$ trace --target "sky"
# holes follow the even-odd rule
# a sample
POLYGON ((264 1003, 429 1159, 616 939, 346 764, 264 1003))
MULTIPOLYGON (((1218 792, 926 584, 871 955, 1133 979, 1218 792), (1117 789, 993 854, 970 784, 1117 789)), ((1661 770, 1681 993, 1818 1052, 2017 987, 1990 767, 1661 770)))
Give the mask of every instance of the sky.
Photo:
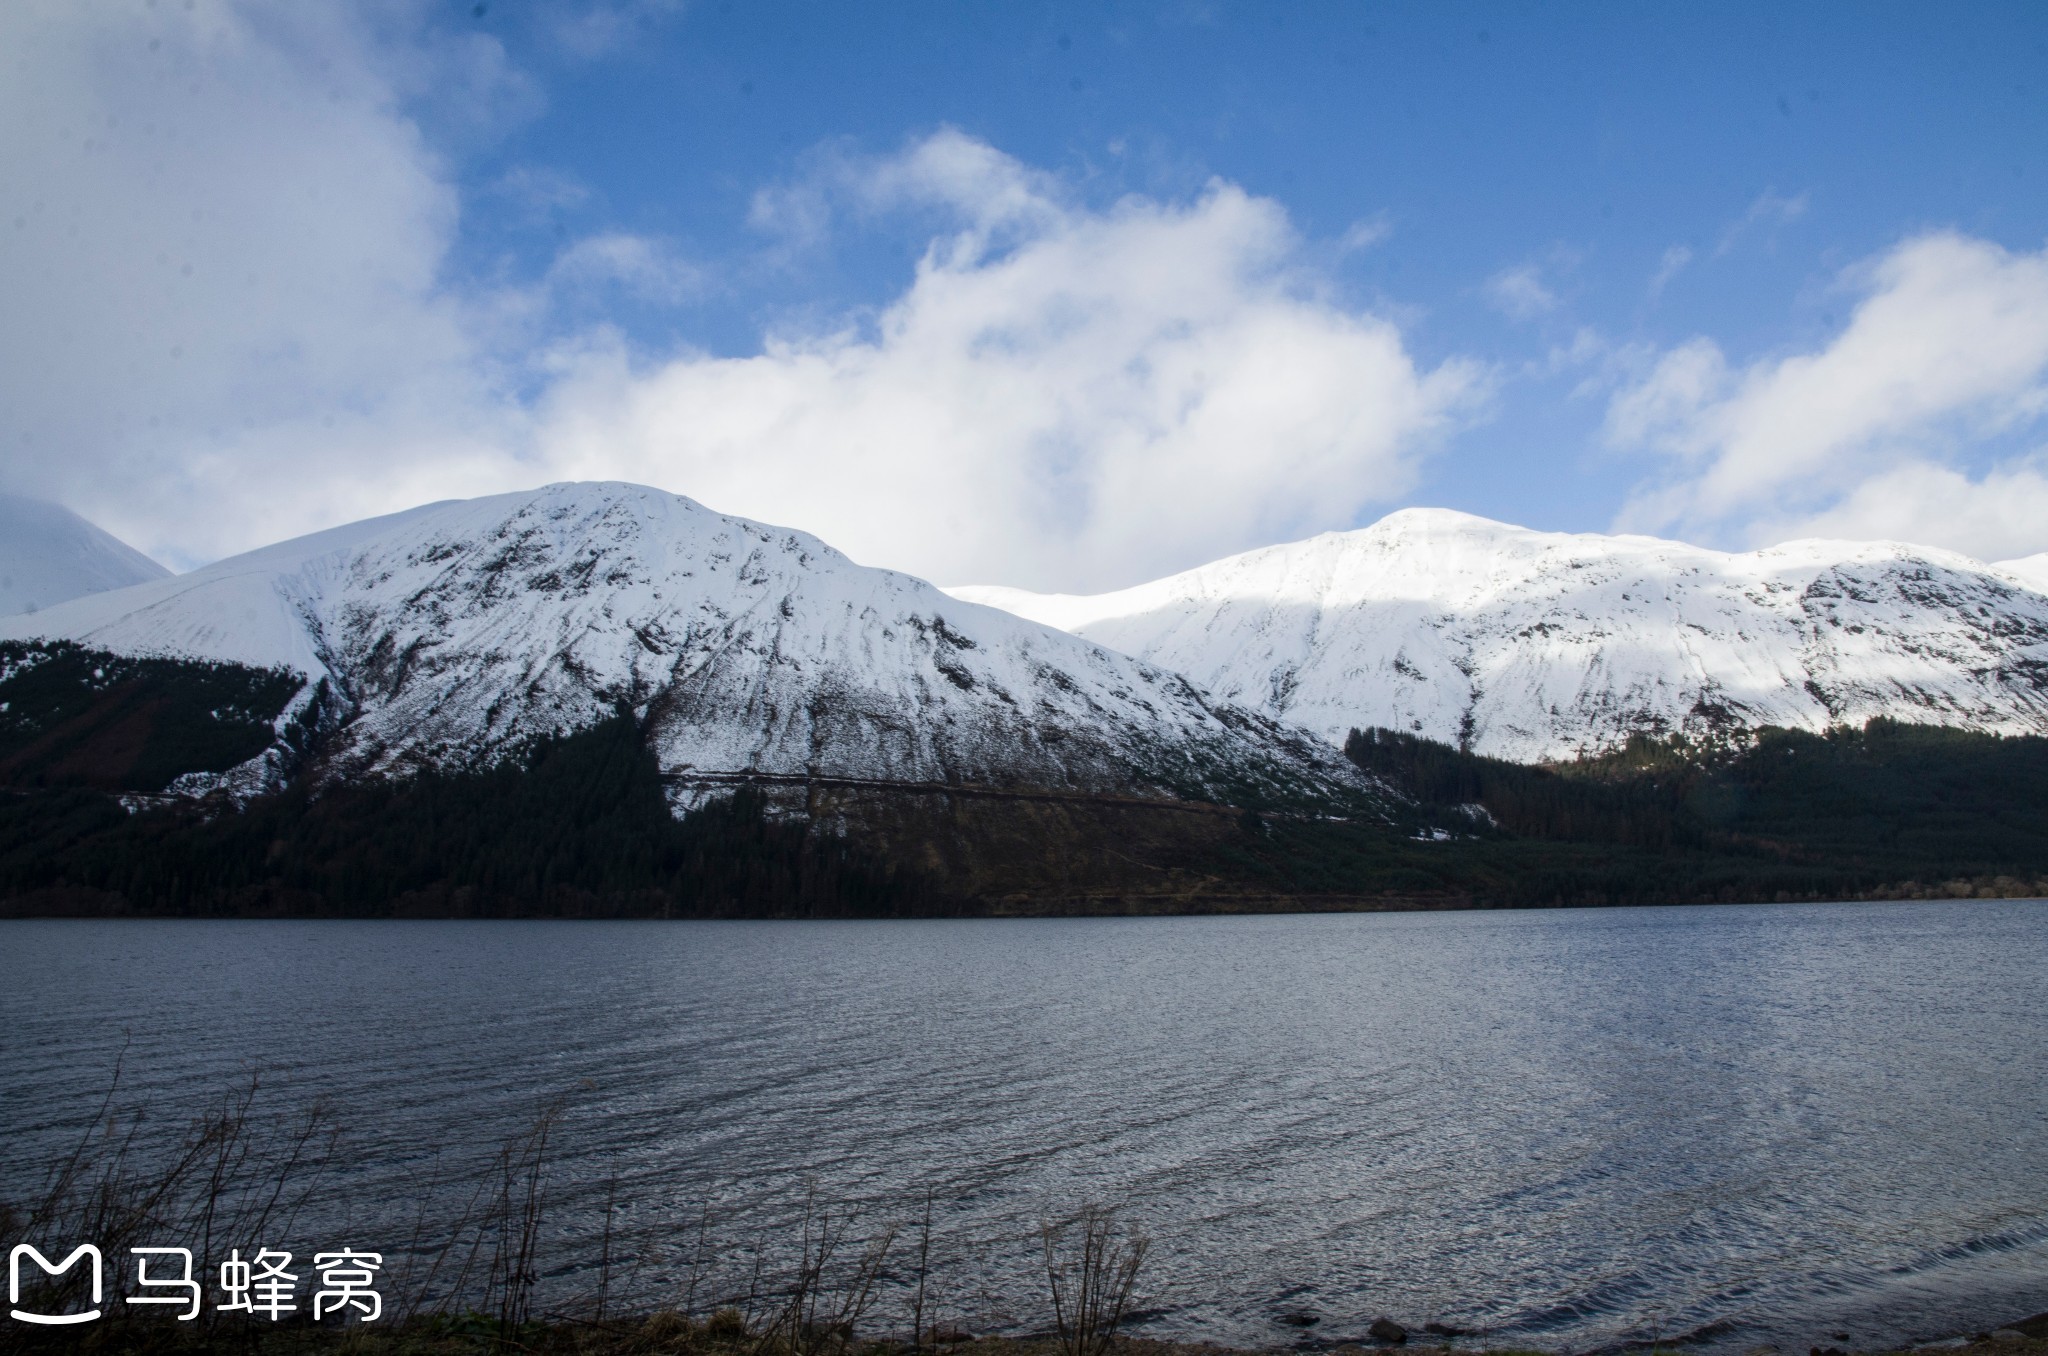
POLYGON ((1734 550, 1806 536, 1892 537, 1999 560, 2048 550, 2048 6, 2009 4, 899 3, 876 6, 692 0, 361 0, 16 0, 0 9, 0 488, 58 499, 177 569, 303 532, 419 503, 585 478, 635 480, 822 537, 858 560, 936 579, 1083 592, 1121 587, 1256 546, 1362 525, 1405 505, 1443 506, 1544 530, 1644 532, 1734 550))

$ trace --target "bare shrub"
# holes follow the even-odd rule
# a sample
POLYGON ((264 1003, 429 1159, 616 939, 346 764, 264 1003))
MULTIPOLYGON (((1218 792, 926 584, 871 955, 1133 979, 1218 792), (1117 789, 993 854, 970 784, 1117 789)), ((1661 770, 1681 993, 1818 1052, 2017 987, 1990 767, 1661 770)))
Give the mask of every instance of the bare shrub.
POLYGON ((549 1138, 566 1103, 559 1098, 543 1105, 531 1127, 503 1146, 451 1233, 451 1246, 436 1250, 436 1261, 414 1287, 406 1312, 413 1313, 433 1299, 442 1312, 470 1308, 493 1315, 500 1340, 508 1340, 532 1318, 532 1293, 539 1276, 537 1256, 545 1198, 545 1167, 549 1138), (469 1236, 461 1265, 442 1292, 436 1289, 442 1262, 457 1251, 454 1241, 469 1236))
POLYGON ((1120 1227, 1113 1210, 1090 1203, 1074 1221, 1058 1225, 1047 1223, 1040 1226, 1044 1265, 1063 1356, 1106 1356, 1127 1311, 1150 1243, 1142 1234, 1120 1227), (1078 1253, 1069 1241, 1071 1234, 1078 1232, 1078 1253))
MULTIPOLYGON (((668 1350, 698 1343, 734 1356, 851 1356, 873 1341, 884 1294, 891 1328, 909 1318, 909 1351, 928 1353, 973 1340, 949 1319, 978 1276, 980 1313, 998 1331, 1018 1320, 988 1288, 994 1275, 986 1253, 963 1271, 959 1250, 997 1249, 1008 1258, 1019 1239, 934 1234, 934 1192, 904 1211, 911 1247, 895 1250, 897 1225, 807 1192, 799 1215, 767 1210, 752 1248, 722 1249, 717 1235, 748 1221, 704 1205, 679 1222, 665 1213, 640 1223, 617 1175, 602 1180, 601 1226, 581 1259, 554 1255, 560 1231, 546 1228, 566 1101, 557 1098, 497 1151, 433 1157, 416 1178, 410 1241, 385 1251, 393 1263, 377 1285, 390 1329, 524 1348, 573 1331, 580 1342, 606 1336, 668 1350), (909 1254, 899 1275, 886 1269, 896 1250, 909 1254), (570 1293, 575 1275, 588 1278, 589 1294, 570 1293)), ((334 1209, 338 1137, 324 1106, 281 1112, 258 1111, 263 1080, 253 1076, 180 1132, 166 1133, 141 1110, 116 1111, 116 1080, 86 1128, 28 1200, 0 1201, 0 1238, 39 1243, 47 1250, 89 1239, 111 1260, 167 1238, 193 1245, 195 1279, 209 1296, 197 1324, 163 1331, 214 1349, 270 1331, 209 1302, 226 1245, 279 1244, 334 1209)), ((1091 1205, 1063 1224, 1041 1226, 1040 1241, 1063 1356, 1107 1356, 1127 1313, 1149 1245, 1105 1208, 1091 1205)), ((45 1277, 32 1268, 24 1275, 25 1308, 72 1314, 90 1308, 85 1267, 45 1277)), ((160 1311, 138 1312, 124 1303, 119 1267, 110 1267, 102 1328, 119 1326, 113 1340, 155 1341, 160 1311)), ((0 1356, 50 1346, 12 1324, 0 1326, 0 1356)))
POLYGON ((756 1350, 784 1349, 798 1356, 839 1356, 853 1347, 856 1329, 869 1310, 896 1232, 892 1226, 863 1241, 853 1234, 859 1212, 849 1209, 836 1212, 818 1203, 814 1192, 807 1194, 799 1225, 794 1269, 775 1306, 757 1334, 756 1350))

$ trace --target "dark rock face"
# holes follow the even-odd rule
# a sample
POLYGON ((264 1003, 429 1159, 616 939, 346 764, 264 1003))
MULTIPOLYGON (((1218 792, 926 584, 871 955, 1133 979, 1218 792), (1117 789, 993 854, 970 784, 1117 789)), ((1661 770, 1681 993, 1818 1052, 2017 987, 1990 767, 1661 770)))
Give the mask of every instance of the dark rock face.
POLYGON ((1408 1339, 1408 1331, 1389 1317, 1381 1316, 1370 1325, 1368 1332, 1377 1341, 1392 1345, 1404 1344, 1408 1339))

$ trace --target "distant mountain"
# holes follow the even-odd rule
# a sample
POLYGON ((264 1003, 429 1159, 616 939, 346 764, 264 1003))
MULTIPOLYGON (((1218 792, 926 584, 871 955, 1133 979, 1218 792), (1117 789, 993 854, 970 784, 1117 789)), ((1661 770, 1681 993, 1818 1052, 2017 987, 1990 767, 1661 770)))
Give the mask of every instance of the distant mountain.
POLYGON ((1540 533, 1446 510, 1409 509, 1367 527, 1245 553, 1138 587, 1096 596, 1042 595, 993 586, 950 589, 952 596, 1003 608, 1183 673, 1212 692, 1343 741, 1351 728, 1387 727, 1515 761, 1565 759, 1616 748, 1634 734, 1701 736, 1768 725, 1813 731, 1878 717, 2002 733, 2048 733, 2048 595, 2048 556, 1992 566, 1947 551, 1883 542, 1802 541, 1735 555, 1640 536, 1540 533))
POLYGON ((1998 562, 1994 568, 2007 575, 2016 578, 2037 592, 2048 593, 2048 551, 2026 557, 1998 562))
POLYGON ((164 567, 62 506, 41 500, 0 493, 0 616, 33 612, 80 596, 163 578, 170 574, 164 567))
MULTIPOLYGON (((430 506, 281 544, 194 571, 0 621, 0 640, 62 640, 121 656, 172 656, 301 674, 306 686, 276 723, 320 726, 320 762, 331 776, 478 767, 547 738, 629 714, 678 793, 750 777, 1001 787, 1240 803, 1297 794, 1367 796, 1374 785, 1321 740, 1240 707, 1212 700, 1179 675, 1008 613, 956 600, 909 576, 859 566, 811 535, 721 515, 681 497, 629 484, 577 484, 430 506)), ((242 770, 276 780, 277 761, 242 770)))

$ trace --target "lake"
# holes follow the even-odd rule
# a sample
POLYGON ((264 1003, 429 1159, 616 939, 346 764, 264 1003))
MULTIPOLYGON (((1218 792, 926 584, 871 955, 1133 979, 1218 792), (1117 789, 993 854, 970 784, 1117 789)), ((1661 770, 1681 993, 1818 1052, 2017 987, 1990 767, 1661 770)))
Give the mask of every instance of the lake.
MULTIPOLYGON (((609 1217, 613 1252, 644 1254, 626 1289, 653 1304, 678 1285, 675 1239, 706 1233, 729 1287, 750 1246, 774 1248, 809 1198, 862 1211, 862 1229, 933 1213, 933 1286, 946 1321, 987 1329, 1045 1324, 1037 1226, 1102 1201, 1154 1240, 1140 1295, 1144 1332, 1266 1345, 1357 1336, 1376 1314, 1455 1325, 1493 1343, 1585 1350, 1665 1338, 1722 1346, 1891 1343, 1983 1328, 2048 1307, 2048 906, 2032 900, 1921 903, 1147 919, 758 923, 24 921, 0 923, 0 1198, 23 1201, 98 1111, 120 1058, 116 1107, 146 1107, 164 1137, 257 1069, 272 1109, 325 1097, 344 1138, 300 1245, 403 1246, 429 1176, 483 1164, 552 1098, 566 1098, 547 1158, 549 1284, 566 1286, 594 1260, 609 1217)), ((900 1269, 878 1322, 899 1324, 900 1269)))

